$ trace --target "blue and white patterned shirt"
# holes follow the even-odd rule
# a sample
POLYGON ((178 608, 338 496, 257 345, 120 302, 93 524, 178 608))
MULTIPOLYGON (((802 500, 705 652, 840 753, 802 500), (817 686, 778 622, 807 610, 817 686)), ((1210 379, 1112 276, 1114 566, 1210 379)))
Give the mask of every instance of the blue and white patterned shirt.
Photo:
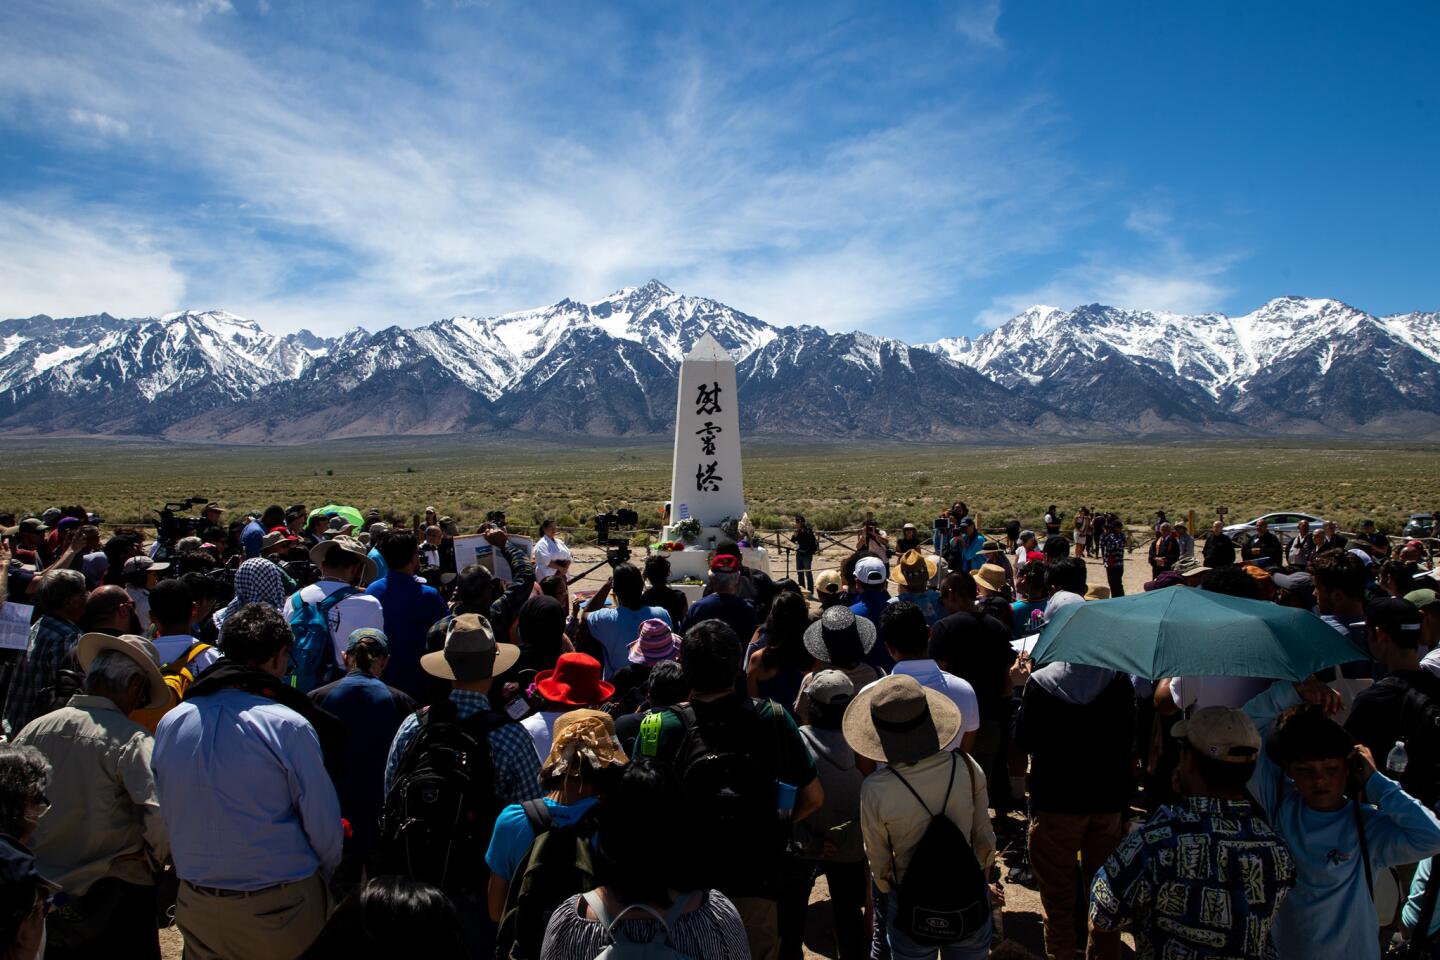
MULTIPOLYGON (((542 796, 539 779, 540 765, 531 737, 519 723, 505 723, 488 734, 495 774, 494 787, 496 797, 502 804, 519 803, 542 796)), ((389 794, 402 760, 419 730, 420 712, 415 712, 406 718, 397 731, 387 759, 384 780, 385 794, 389 794)), ((455 706, 457 719, 462 720, 490 709, 489 697, 479 692, 453 689, 448 697, 455 706)))
POLYGON ((1268 958, 1276 956, 1268 935, 1275 913, 1295 883, 1296 869, 1289 850, 1251 802, 1187 796, 1174 806, 1162 807, 1139 829, 1127 835, 1096 875, 1092 883, 1089 914, 1092 926, 1099 930, 1133 930, 1138 960, 1198 960, 1202 958, 1268 958))

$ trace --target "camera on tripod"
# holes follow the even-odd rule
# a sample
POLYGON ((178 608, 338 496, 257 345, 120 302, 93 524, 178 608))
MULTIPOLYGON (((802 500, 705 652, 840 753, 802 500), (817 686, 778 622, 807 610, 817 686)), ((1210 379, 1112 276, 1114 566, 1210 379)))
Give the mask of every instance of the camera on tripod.
POLYGON ((611 536, 612 529, 634 528, 639 522, 638 513, 632 509, 621 509, 594 516, 594 520, 598 544, 606 548, 606 561, 612 568, 628 561, 631 555, 629 538, 611 536))
POLYGON ((177 516, 177 512, 187 511, 192 508, 210 502, 204 497, 192 497, 165 503, 163 507, 157 511, 158 519, 153 522, 157 532, 157 538, 165 549, 171 549, 178 540, 190 536, 199 536, 207 523, 203 516, 187 517, 177 516))

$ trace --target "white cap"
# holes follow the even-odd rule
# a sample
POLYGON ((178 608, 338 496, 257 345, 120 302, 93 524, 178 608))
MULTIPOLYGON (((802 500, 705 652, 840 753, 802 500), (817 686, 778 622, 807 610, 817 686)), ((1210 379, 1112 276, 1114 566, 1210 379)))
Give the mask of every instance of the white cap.
POLYGON ((878 558, 871 556, 860 559, 856 564, 854 570, 854 578, 860 583, 870 585, 876 585, 884 583, 887 577, 886 566, 884 562, 878 558))

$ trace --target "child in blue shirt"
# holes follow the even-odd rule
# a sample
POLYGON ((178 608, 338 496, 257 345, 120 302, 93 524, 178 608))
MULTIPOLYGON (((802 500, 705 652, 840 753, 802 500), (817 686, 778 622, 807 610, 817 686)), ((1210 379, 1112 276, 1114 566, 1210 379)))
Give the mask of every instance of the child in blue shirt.
POLYGON ((1297 884, 1277 912, 1269 935, 1280 957, 1344 957, 1348 960, 1379 960, 1378 917, 1360 841, 1362 828, 1372 880, 1386 867, 1416 862, 1440 851, 1440 820, 1398 785, 1377 771, 1373 756, 1328 716, 1319 704, 1334 696, 1314 678, 1300 685, 1280 680, 1245 706, 1266 744, 1249 787, 1264 809, 1274 829, 1287 841, 1297 868, 1297 884))

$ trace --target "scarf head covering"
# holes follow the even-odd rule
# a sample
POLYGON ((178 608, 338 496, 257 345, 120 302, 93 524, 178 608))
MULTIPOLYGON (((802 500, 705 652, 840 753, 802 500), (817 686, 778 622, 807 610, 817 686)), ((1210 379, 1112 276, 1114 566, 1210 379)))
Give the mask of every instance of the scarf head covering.
POLYGON ((580 776, 583 766, 582 761, 588 760, 592 769, 598 770, 607 766, 627 764, 628 758, 616 736, 613 719, 602 711, 583 709, 566 713, 556 718, 551 749, 541 769, 541 778, 580 776))
POLYGON ((218 629, 223 629, 225 621, 247 603, 264 603, 279 611, 285 599, 283 576, 279 567, 267 559, 258 557, 244 561, 237 570, 234 581, 234 596, 230 603, 213 615, 212 619, 218 629))

